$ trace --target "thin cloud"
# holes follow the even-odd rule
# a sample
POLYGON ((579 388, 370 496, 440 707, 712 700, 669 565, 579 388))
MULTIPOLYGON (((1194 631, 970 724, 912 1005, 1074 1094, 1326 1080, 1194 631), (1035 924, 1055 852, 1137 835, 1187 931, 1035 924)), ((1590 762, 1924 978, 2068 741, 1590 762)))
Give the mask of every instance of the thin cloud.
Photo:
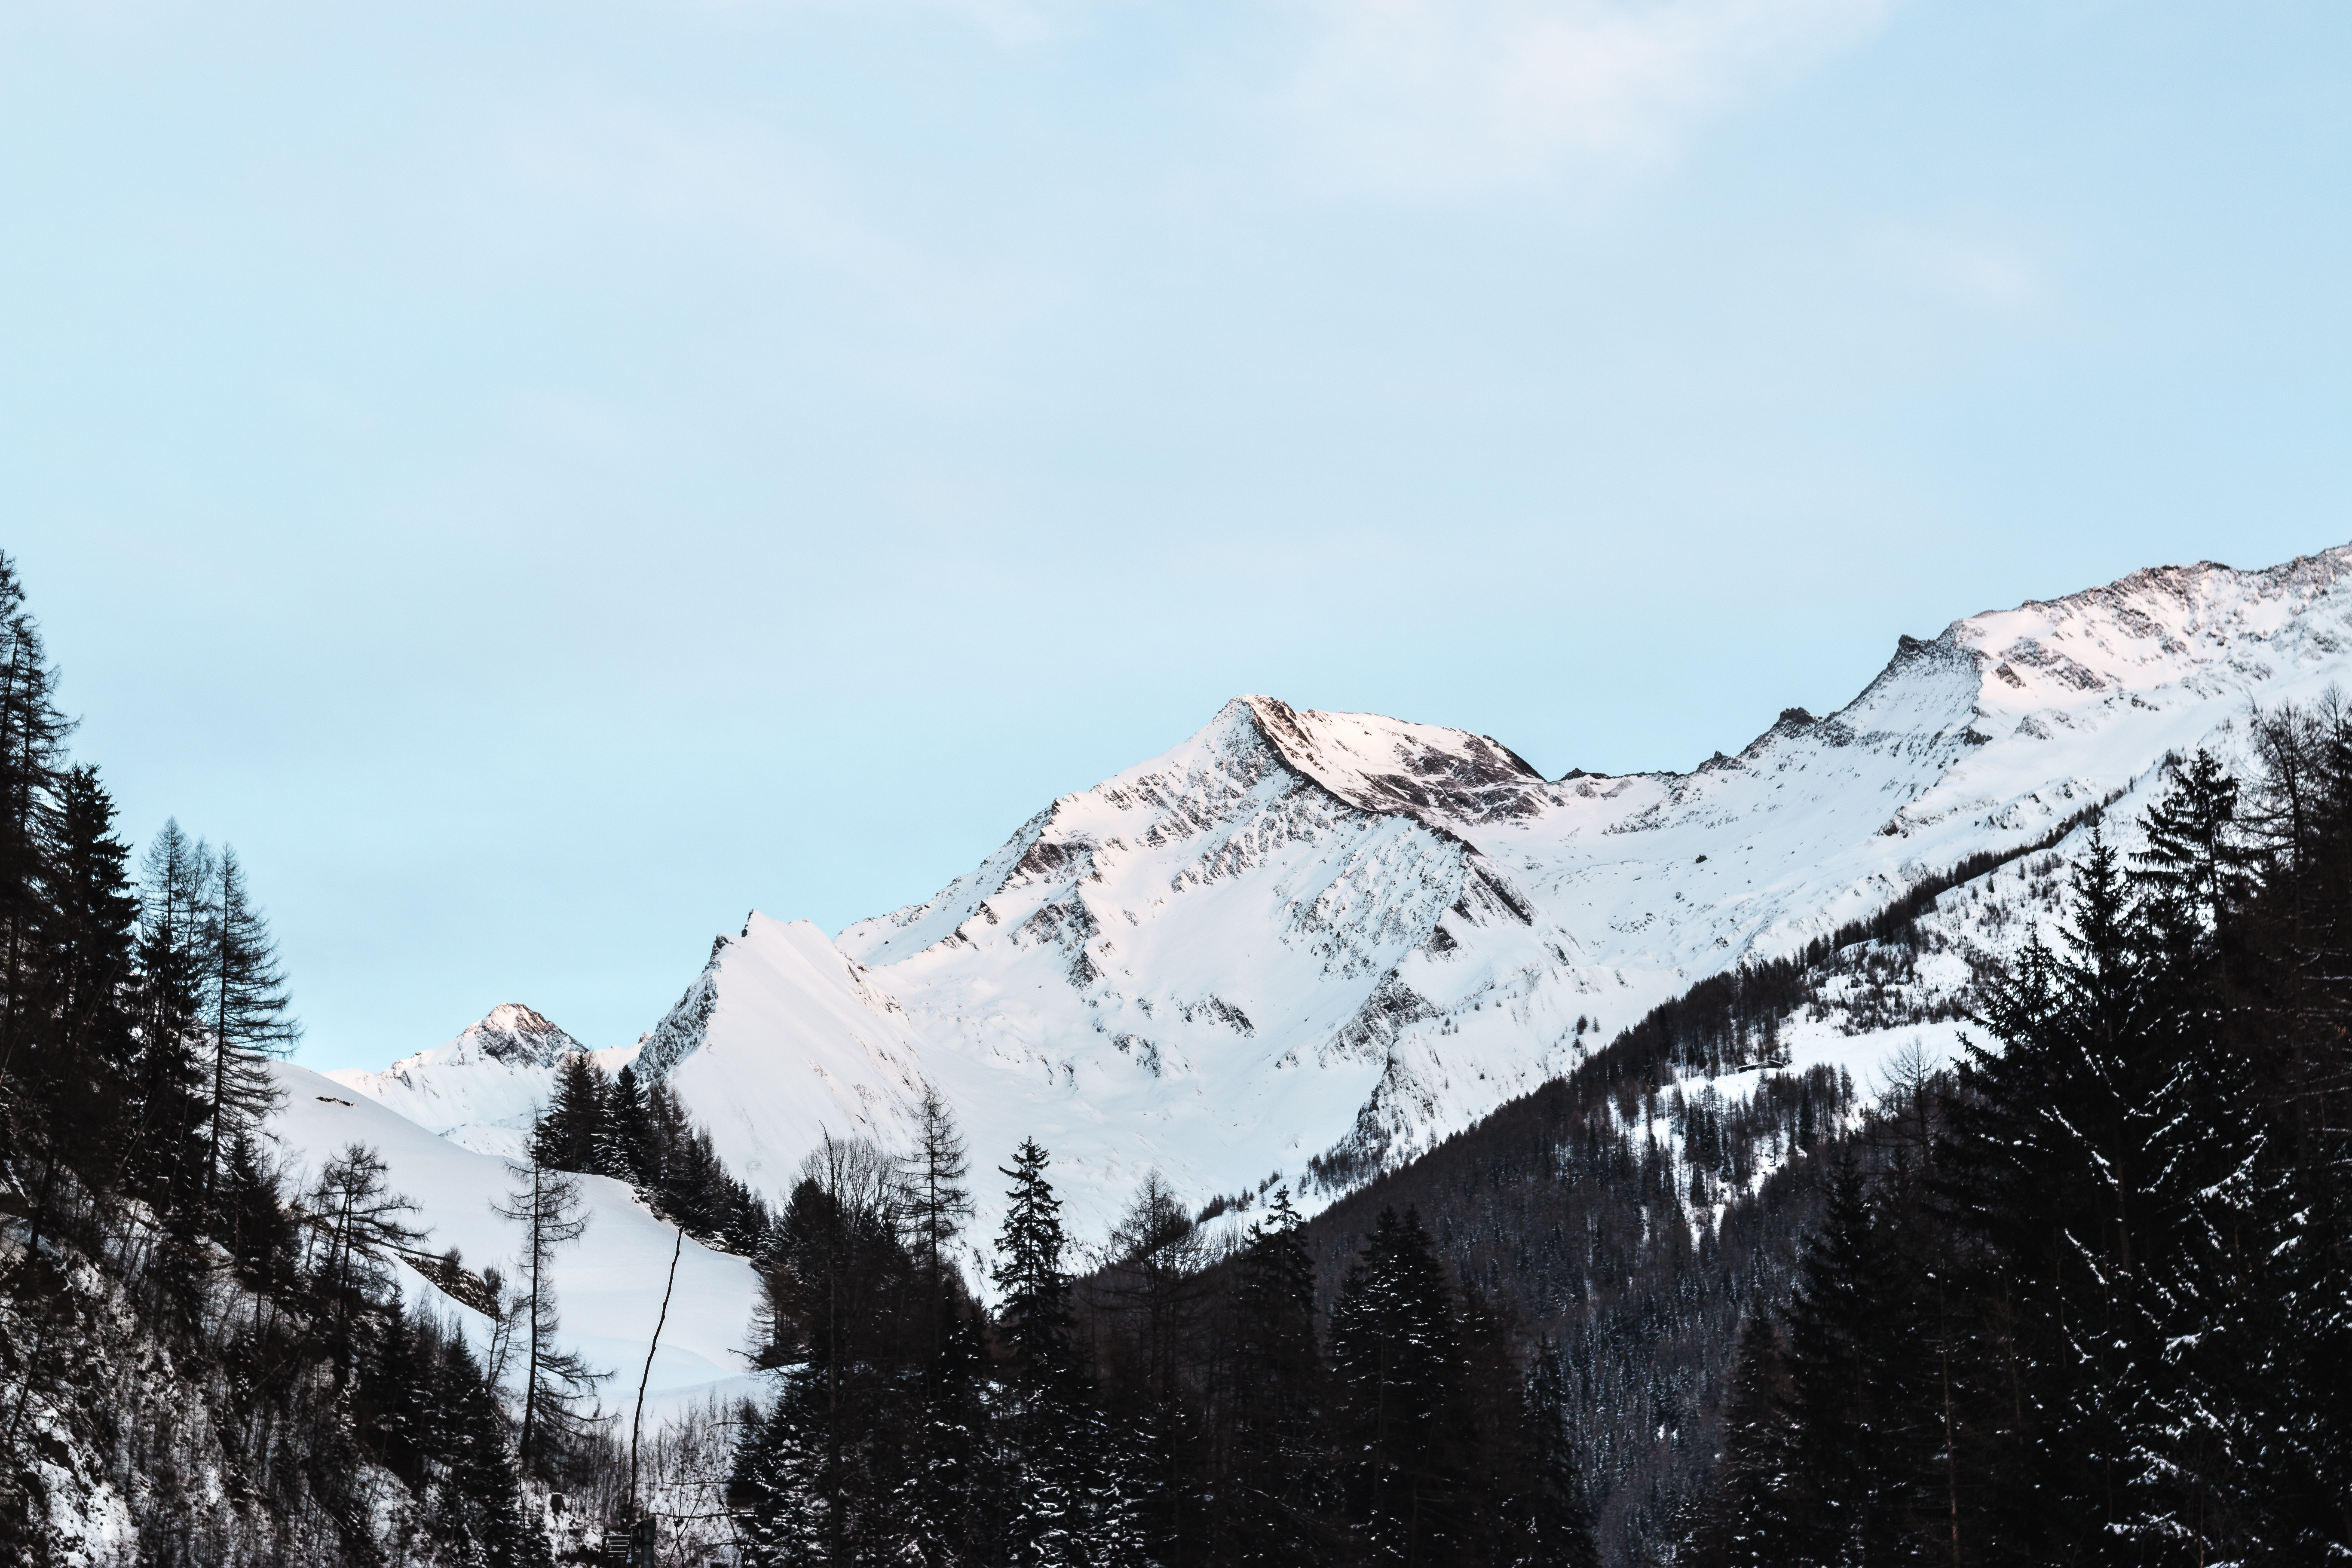
POLYGON ((1873 248, 1915 289, 1946 300, 1986 312, 2005 313, 2024 309, 2041 300, 2046 289, 2039 268, 2014 247, 2003 244, 1911 232, 1892 232, 1878 237, 1873 248))
POLYGON ((1881 24, 1892 0, 1300 0, 1311 20, 1311 57, 1289 96, 1319 160, 1340 177, 1399 190, 1433 194, 1528 182, 1575 165, 1607 173, 1632 173, 1669 162, 1692 132, 1745 93, 1863 40, 1881 24))

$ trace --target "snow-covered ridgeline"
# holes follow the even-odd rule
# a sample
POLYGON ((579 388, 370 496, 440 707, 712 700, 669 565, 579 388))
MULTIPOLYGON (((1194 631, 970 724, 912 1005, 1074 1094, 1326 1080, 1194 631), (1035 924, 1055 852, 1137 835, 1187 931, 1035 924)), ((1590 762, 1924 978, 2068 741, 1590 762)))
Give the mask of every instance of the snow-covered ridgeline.
MULTIPOLYGON (((2166 754, 2230 741, 2249 703, 2309 699, 2352 671, 2352 546, 2259 573, 2206 564, 2139 573, 2105 588, 1958 621, 1933 640, 1905 639, 1885 671, 1843 710, 1820 720, 1793 709, 1744 748, 1685 773, 1545 779, 1501 743, 1457 731, 1241 697, 1171 751, 1039 812, 992 856, 929 900, 840 932, 752 916, 641 1045, 640 1071, 664 1075, 739 1173, 777 1195, 822 1131, 898 1137, 907 1100, 928 1083, 956 1106, 982 1176, 1027 1134, 1051 1148, 1075 1226, 1098 1232, 1149 1167, 1202 1198, 1321 1170, 1357 1175, 1400 1161, 1575 1062, 1580 1016, 1612 1033, 1704 976, 1831 931, 1970 854, 2028 845, 2084 806, 2129 790, 2117 813, 2136 812, 2166 754)), ((517 1126, 549 1069, 426 1053, 384 1074, 337 1079, 432 1127, 517 1126)), ((1949 894, 1934 920, 1974 921, 1978 941, 2024 929, 2001 888, 2024 883, 2014 866, 1990 886, 1949 894)), ((1923 984, 1958 983, 1948 952, 1923 964, 1923 984)), ((975 1230, 993 1229, 992 1181, 975 1230)))

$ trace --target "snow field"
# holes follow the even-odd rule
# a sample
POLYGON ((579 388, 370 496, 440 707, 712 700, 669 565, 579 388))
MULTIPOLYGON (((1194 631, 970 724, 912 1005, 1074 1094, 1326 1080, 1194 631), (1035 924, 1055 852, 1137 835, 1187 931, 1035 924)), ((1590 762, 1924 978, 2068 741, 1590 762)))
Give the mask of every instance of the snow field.
MULTIPOLYGON (((430 1231, 421 1248, 436 1253, 456 1246, 471 1270, 494 1268, 516 1280, 517 1228, 491 1210, 509 1193, 508 1162, 459 1146, 327 1078, 289 1063, 272 1068, 288 1100, 271 1124, 296 1191, 308 1185, 326 1162, 354 1142, 373 1147, 387 1164, 389 1187, 418 1205, 411 1222, 430 1231)), ((661 1304, 677 1232, 650 1215, 624 1184, 600 1177, 577 1177, 592 1220, 581 1242, 560 1252, 551 1276, 562 1309, 563 1342, 613 1378, 599 1389, 604 1408, 628 1417, 661 1304)), ((647 1420, 755 1386, 743 1358, 758 1290, 748 1261, 713 1251, 688 1238, 678 1256, 677 1281, 647 1382, 647 1420)), ((413 1306, 460 1324, 478 1352, 488 1353, 489 1320, 453 1300, 404 1264, 402 1271, 413 1306)))

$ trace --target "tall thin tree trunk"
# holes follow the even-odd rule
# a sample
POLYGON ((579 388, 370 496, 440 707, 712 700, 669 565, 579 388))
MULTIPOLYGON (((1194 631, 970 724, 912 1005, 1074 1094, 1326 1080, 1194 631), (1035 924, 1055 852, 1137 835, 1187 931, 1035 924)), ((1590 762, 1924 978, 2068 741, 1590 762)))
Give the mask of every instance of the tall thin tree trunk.
POLYGON ((666 1319, 674 1286, 677 1264, 682 1254, 683 1232, 681 1227, 677 1232, 660 1311, 648 1350, 633 1418, 630 1464, 629 1509, 631 1522, 635 1521, 637 1512, 638 1453, 643 1405, 652 1362, 666 1319))
POLYGON ((226 963, 227 935, 226 919, 221 923, 221 951, 215 955, 220 965, 216 984, 215 1068, 205 1194, 205 1221, 209 1224, 216 1187, 221 1125, 225 1111, 226 1071, 228 1045, 226 1032, 227 973, 226 963))
POLYGON ((535 1408, 540 1366, 539 1347, 542 1206, 541 1194, 541 1170, 535 1160, 532 1164, 532 1208, 529 1244, 530 1276, 529 1337, 524 1411, 519 1457, 526 1475, 531 1460, 535 1431, 535 1408))

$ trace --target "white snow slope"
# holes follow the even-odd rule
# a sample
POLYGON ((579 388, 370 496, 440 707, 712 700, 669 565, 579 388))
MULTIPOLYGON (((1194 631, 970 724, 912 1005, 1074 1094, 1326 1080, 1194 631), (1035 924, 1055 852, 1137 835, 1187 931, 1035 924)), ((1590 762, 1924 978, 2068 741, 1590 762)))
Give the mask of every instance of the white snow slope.
MULTIPOLYGON (((711 1395, 747 1392, 755 1385, 741 1352, 749 1342, 757 1287, 750 1263, 686 1240, 677 1255, 677 1279, 649 1373, 646 1352, 660 1314, 677 1233, 647 1212, 625 1184, 604 1177, 579 1177, 590 1221, 582 1241, 559 1252, 551 1273, 561 1312, 563 1342, 612 1378, 598 1391, 604 1408, 628 1418, 641 1377, 646 1382, 646 1417, 651 1423, 711 1395)), ((417 1204, 416 1223, 430 1226, 429 1250, 459 1249, 469 1268, 495 1268, 517 1280, 518 1227, 493 1213, 492 1204, 509 1193, 509 1161, 463 1147, 362 1096, 349 1094, 341 1081, 288 1063, 273 1067, 286 1102, 271 1121, 296 1190, 308 1186, 324 1163, 354 1142, 374 1147, 387 1163, 389 1187, 417 1204)), ((449 1299, 403 1266, 407 1293, 436 1315, 462 1325, 478 1351, 489 1343, 489 1321, 449 1299)))
MULTIPOLYGON (((1545 779, 1491 738, 1374 716, 1300 711, 1269 697, 1240 697, 1170 752, 1052 805, 930 901, 855 924, 830 942, 815 927, 752 916, 638 1047, 602 1057, 667 1079, 740 1175, 779 1196, 821 1130, 897 1139, 909 1098, 931 1083, 955 1106, 983 1177, 1028 1134, 1046 1145, 1077 1232, 1099 1234, 1145 1170, 1157 1165, 1196 1200, 1321 1172, 1343 1184, 1407 1158, 1574 1062, 1580 1015, 1613 1033, 1701 977, 1832 931, 1975 851, 2028 844, 2081 808, 2147 780, 2168 754, 2227 741, 2250 704, 2306 699, 2352 674, 2352 545, 2256 573, 2210 564, 2143 571, 2107 587, 1958 621, 1930 642, 1906 638, 1883 674, 1842 711, 1820 720, 1793 710, 1742 750, 1686 773, 1545 779)), ((458 1058, 461 1041, 380 1075, 340 1074, 337 1080, 432 1127, 515 1121, 524 1090, 518 1068, 458 1058)), ((993 1231, 991 1179, 974 1234, 993 1231)))

